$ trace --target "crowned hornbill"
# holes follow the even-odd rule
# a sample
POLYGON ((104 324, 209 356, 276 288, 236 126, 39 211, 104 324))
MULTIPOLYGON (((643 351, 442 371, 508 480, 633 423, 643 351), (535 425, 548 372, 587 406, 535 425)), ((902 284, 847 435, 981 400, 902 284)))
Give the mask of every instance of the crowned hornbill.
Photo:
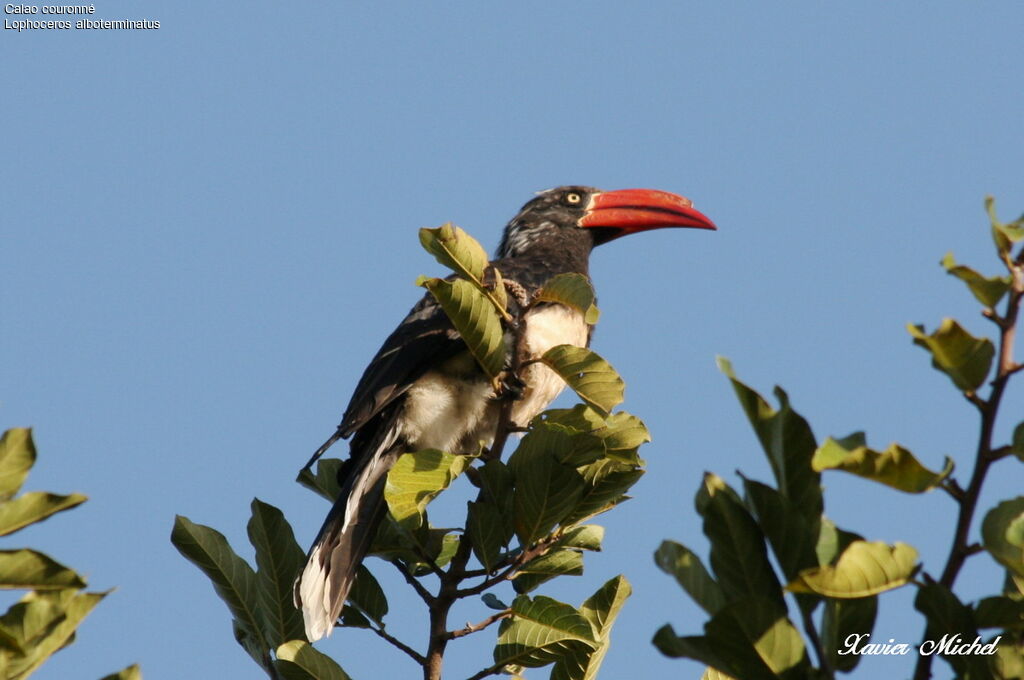
MULTIPOLYGON (((312 642, 330 634, 342 609, 358 567, 369 548, 385 510, 383 491, 387 473, 401 454, 429 448, 455 453, 475 452, 494 437, 500 405, 491 380, 481 371, 438 303, 428 294, 418 303, 385 342, 362 375, 336 433, 317 451, 318 456, 338 439, 352 436, 349 458, 340 474, 341 492, 310 549, 305 567, 295 583, 295 602, 302 610, 308 639, 312 642)), ((639 189, 604 192, 589 187, 571 186, 544 191, 525 205, 506 227, 493 265, 506 281, 516 281, 531 295, 554 275, 565 273, 588 275, 588 260, 592 248, 625 234, 665 227, 716 228, 708 218, 692 208, 690 200, 667 192, 639 189)), ((588 345, 591 328, 577 310, 555 303, 533 306, 522 321, 524 361, 560 344, 588 345)), ((514 425, 524 426, 547 406, 566 385, 546 366, 531 363, 519 376, 524 386, 511 411, 514 425)))

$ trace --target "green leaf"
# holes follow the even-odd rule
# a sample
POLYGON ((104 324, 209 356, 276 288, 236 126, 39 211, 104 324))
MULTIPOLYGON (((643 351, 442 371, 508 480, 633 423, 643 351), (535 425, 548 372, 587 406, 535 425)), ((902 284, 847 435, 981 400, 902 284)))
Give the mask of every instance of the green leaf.
POLYGON ((116 673, 105 676, 100 680, 142 680, 142 675, 140 667, 138 664, 134 664, 116 673))
POLYGON ((830 520, 826 517, 822 516, 820 523, 820 531, 815 549, 819 566, 834 565, 842 553, 855 541, 864 541, 863 537, 858 534, 840 529, 830 520))
POLYGON ((234 619, 236 639, 257 663, 264 664, 262 651, 268 648, 263 641, 259 585, 256 574, 247 562, 237 555, 221 533, 209 527, 191 522, 188 518, 178 515, 175 520, 171 535, 171 541, 181 554, 200 569, 211 581, 215 591, 228 607, 234 619))
POLYGON ((917 556, 917 551, 909 545, 898 542, 891 547, 883 542, 854 541, 844 550, 835 565, 827 565, 805 570, 786 587, 794 593, 811 593, 838 598, 859 598, 877 594, 906 584, 914 573, 917 556))
POLYGON ((981 599, 975 607, 974 618, 978 628, 992 628, 1024 630, 1024 601, 1004 596, 994 596, 981 599))
POLYGON ((541 448, 526 446, 525 439, 510 458, 509 465, 515 480, 513 499, 515 530, 521 544, 525 547, 545 536, 575 509, 586 485, 584 479, 577 470, 558 461, 553 451, 541 448))
POLYGON ((524 436, 519 445, 520 459, 524 456, 531 459, 535 451, 541 451, 553 456, 561 463, 573 467, 586 465, 604 457, 606 453, 604 442, 601 438, 590 433, 578 431, 572 428, 556 423, 535 420, 528 433, 524 436))
POLYGON ((578 550, 562 549, 548 552, 526 563, 519 571, 513 582, 513 586, 516 592, 521 594, 529 592, 545 582, 557 576, 570 575, 582 575, 584 568, 582 553, 578 550))
POLYGON ((604 527, 597 525, 585 525, 572 528, 566 531, 556 545, 560 547, 574 548, 593 551, 601 551, 605 532, 604 527))
POLYGON ((14 428, 5 431, 0 440, 0 501, 9 500, 19 491, 36 459, 36 450, 30 428, 14 428))
POLYGON ((438 262, 471 281, 482 284, 485 270, 489 262, 485 249, 472 237, 463 230, 449 222, 437 228, 423 228, 419 230, 419 238, 424 249, 436 258, 438 262))
POLYGON ((429 449, 421 451, 403 454, 388 473, 384 495, 393 518, 407 530, 412 530, 424 525, 424 513, 427 505, 459 475, 463 472, 472 460, 470 456, 454 455, 434 449, 429 449))
POLYGON ((992 662, 993 668, 998 678, 1008 680, 1021 680, 1024 676, 1024 641, 1019 640, 1015 641, 1003 638, 996 647, 996 654, 992 662))
POLYGON ((820 521, 812 520, 799 509, 794 507, 787 498, 774 488, 755 481, 744 479, 744 489, 748 507, 752 510, 778 561, 784 575, 789 579, 795 578, 801 570, 819 565, 815 549, 820 533, 820 521))
POLYGON ((661 570, 673 576, 679 584, 701 608, 712 616, 725 605, 725 596, 720 587, 704 566, 699 557, 688 548, 676 542, 665 540, 655 553, 655 562, 661 570))
POLYGON ((549 349, 539 360, 556 372, 580 398, 606 417, 613 407, 622 402, 624 394, 624 382, 612 366, 597 354, 590 349, 569 345, 559 345, 549 349))
POLYGON ((735 671, 724 670, 744 679, 761 677, 763 669, 769 672, 768 678, 805 679, 809 665, 802 637, 786 616, 778 611, 773 599, 751 598, 731 603, 718 612, 705 626, 705 634, 710 644, 719 656, 730 659, 736 667, 735 671))
MULTIPOLYGON (((936 647, 932 650, 922 649, 923 654, 937 652, 937 643, 945 636, 959 635, 966 641, 972 641, 978 636, 977 627, 971 609, 960 602, 949 589, 939 584, 935 583, 920 587, 914 602, 915 608, 927 617, 928 622, 924 638, 936 647)), ((956 670, 959 677, 982 680, 989 680, 993 678, 985 655, 947 655, 943 654, 943 658, 956 670)))
POLYGON ((60 590, 70 588, 84 588, 87 584, 77 573, 42 553, 28 548, 18 550, 0 550, 0 589, 60 590))
POLYGON ((605 417, 586 404, 578 404, 571 409, 551 409, 545 412, 534 421, 535 425, 540 422, 563 425, 575 431, 600 438, 604 442, 604 455, 626 463, 637 464, 641 462, 637 454, 638 448, 644 443, 652 440, 644 423, 637 417, 625 412, 618 412, 605 417))
POLYGON ((951 318, 945 318, 934 333, 927 335, 921 325, 908 324, 907 328, 914 339, 914 343, 931 352, 933 367, 947 374, 960 390, 970 392, 977 390, 984 382, 990 370, 995 351, 992 342, 986 338, 976 338, 970 334, 951 318))
POLYGON ((1015 456, 1022 461, 1024 461, 1024 420, 1015 427, 1012 437, 1011 444, 1011 449, 1015 456))
POLYGON ((508 539, 505 535, 505 521, 499 509, 493 504, 481 502, 469 502, 467 515, 466 532, 471 544, 474 555, 488 573, 492 572, 508 539))
POLYGON ((716 668, 730 667, 730 663, 726 660, 718 657, 705 636, 678 636, 671 624, 666 624, 657 631, 652 641, 656 648, 663 654, 671 658, 689 658, 699 661, 716 668))
POLYGON ((6 678, 24 678, 36 670, 53 654, 72 642, 77 628, 82 621, 108 593, 86 593, 71 589, 43 592, 35 591, 27 594, 0 618, 0 628, 17 639, 26 653, 22 655, 7 658, 7 665, 4 670, 6 678))
POLYGON ((951 251, 944 256, 941 263, 948 273, 963 281, 977 300, 987 307, 994 307, 1002 298, 1010 288, 1012 281, 1010 275, 995 277, 985 277, 973 269, 962 265, 957 265, 951 251))
POLYGON ((699 680, 737 680, 731 676, 730 676, 725 673, 714 668, 707 667, 699 680))
POLYGON ((338 479, 339 472, 345 461, 333 458, 322 458, 317 462, 315 474, 308 469, 302 469, 295 480, 301 485, 314 491, 332 503, 339 497, 341 489, 338 479))
POLYGON ((714 475, 707 474, 701 491, 708 493, 704 513, 703 530, 711 542, 710 565, 728 602, 751 597, 773 599, 782 613, 786 611, 780 584, 768 559, 764 537, 753 518, 731 488, 714 475))
POLYGON ((828 657, 830 667, 847 673, 852 671, 861 659, 861 654, 840 653, 846 648, 845 641, 853 634, 870 634, 873 629, 877 613, 877 596, 855 599, 844 599, 826 598, 822 627, 822 646, 828 657))
POLYGON ((467 281, 459 279, 448 281, 436 278, 425 278, 417 282, 430 292, 439 303, 466 344, 476 361, 489 377, 494 378, 500 374, 505 364, 504 334, 495 306, 478 287, 467 281))
POLYGON ((694 658, 729 676, 746 680, 803 680, 808 677, 809 666, 802 638, 791 622, 778 609, 777 603, 773 600, 758 598, 737 600, 725 606, 705 625, 705 635, 680 637, 668 626, 663 627, 655 637, 654 643, 667 656, 694 658))
POLYGON ((1024 216, 1013 223, 1005 224, 999 220, 995 208, 995 199, 991 196, 985 196, 985 207, 990 220, 993 239, 1000 254, 1008 254, 1014 242, 1024 239, 1024 216))
POLYGON ((276 648, 277 659, 274 663, 275 668, 281 675, 284 680, 350 680, 350 676, 331 658, 321 653, 306 642, 301 640, 292 640, 276 648))
POLYGON ((495 665, 518 665, 528 667, 540 667, 577 652, 596 649, 599 645, 592 622, 575 608, 546 596, 538 596, 532 599, 522 594, 512 602, 512 615, 502 621, 499 627, 497 644, 494 651, 495 665))
POLYGON ((28 492, 15 499, 0 503, 0 535, 8 535, 30 525, 46 519, 56 513, 73 508, 87 500, 86 496, 80 494, 60 495, 42 492, 28 492))
POLYGON ((995 560, 1020 577, 1024 577, 1024 495, 1002 502, 987 513, 983 521, 981 531, 984 546, 995 560))
POLYGON ((558 303, 577 310, 583 314, 587 324, 593 325, 597 323, 599 316, 599 311, 596 305, 596 297, 591 283, 588 277, 577 273, 563 273, 550 278, 535 296, 535 300, 558 303))
POLYGON ((552 671, 551 680, 592 680, 596 678, 604 657, 609 647, 611 629, 622 607, 632 591, 629 583, 624 576, 620 575, 608 581, 596 592, 584 602, 579 611, 590 621, 599 644, 595 651, 578 651, 572 655, 563 657, 557 661, 552 671))
POLYGON ((830 437, 815 452, 812 465, 816 471, 836 469, 884 484, 898 490, 910 493, 921 493, 937 487, 953 471, 953 460, 947 457, 942 471, 934 472, 926 468, 906 449, 894 442, 883 452, 871 449, 864 444, 863 433, 856 434, 839 441, 830 437))
POLYGON ((302 615, 293 602, 293 584, 305 561, 305 554, 296 542, 292 529, 279 509, 254 498, 251 505, 251 517, 247 527, 249 539, 255 550, 255 557, 258 570, 256 575, 261 612, 265 618, 264 636, 269 648, 274 648, 291 639, 305 639, 302 615))
POLYGON ((562 520, 565 525, 576 524, 608 510, 628 498, 625 494, 640 478, 645 471, 633 465, 625 464, 606 458, 578 468, 583 484, 574 506, 569 514, 562 520))
POLYGON ((754 430, 770 463, 780 492, 791 502, 793 507, 801 509, 812 521, 821 515, 823 508, 820 484, 820 475, 811 468, 810 463, 816 448, 815 438, 807 421, 791 407, 786 393, 777 386, 774 393, 780 404, 779 410, 774 410, 761 395, 737 379, 731 364, 725 357, 718 357, 718 368, 730 379, 738 399, 754 430))
POLYGON ((365 564, 361 564, 358 568, 355 580, 347 598, 347 605, 343 611, 343 621, 342 625, 368 628, 370 620, 379 628, 384 626, 383 620, 388 611, 388 603, 384 592, 379 583, 365 564), (344 618, 349 615, 356 612, 360 615, 351 621, 344 618))

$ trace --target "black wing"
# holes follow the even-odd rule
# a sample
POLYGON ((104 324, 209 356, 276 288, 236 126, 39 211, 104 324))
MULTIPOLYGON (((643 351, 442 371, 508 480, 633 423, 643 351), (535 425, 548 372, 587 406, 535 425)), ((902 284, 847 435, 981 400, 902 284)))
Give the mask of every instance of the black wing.
POLYGON ((412 309, 406 317, 385 341, 365 370, 355 390, 339 426, 339 435, 348 437, 395 399, 401 395, 430 368, 465 350, 466 346, 435 299, 428 293, 412 309))
MULTIPOLYGON (((465 350, 466 346, 437 301, 428 292, 414 307, 387 339, 365 370, 354 392, 335 437, 347 437, 364 425, 390 403, 400 396, 426 371, 465 350)), ((530 294, 540 287, 552 274, 550 263, 522 258, 496 260, 492 265, 501 271, 505 280, 517 280, 530 294)), ((509 297, 509 311, 515 316, 518 312, 514 298, 509 297)))

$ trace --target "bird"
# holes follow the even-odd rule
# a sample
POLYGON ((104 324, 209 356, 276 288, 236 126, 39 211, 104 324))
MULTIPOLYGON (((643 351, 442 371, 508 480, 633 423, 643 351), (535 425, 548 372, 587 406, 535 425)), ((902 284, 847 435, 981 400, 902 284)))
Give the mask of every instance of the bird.
MULTIPOLYGON (((360 378, 339 426, 314 456, 314 460, 339 439, 351 437, 349 457, 339 472, 340 493, 306 555, 306 562, 294 584, 294 603, 302 612, 307 639, 313 643, 331 634, 359 568, 387 511, 383 492, 387 473, 403 453, 435 448, 453 454, 476 454, 494 438, 501 404, 495 383, 481 370, 437 301, 428 293, 419 301, 385 341, 360 378)), ((601 190, 585 186, 564 186, 539 192, 506 225, 492 265, 504 280, 516 282, 530 296, 557 274, 574 273, 589 277, 589 257, 593 248, 632 233, 670 227, 717 229, 711 219, 694 209, 690 200, 674 193, 647 189, 601 190)), ((522 336, 518 345, 524 363, 558 344, 588 346, 592 329, 580 311, 557 303, 532 305, 522 319, 522 336)), ((566 383, 547 366, 535 362, 520 371, 517 395, 510 414, 513 426, 524 427, 561 392, 566 383)))

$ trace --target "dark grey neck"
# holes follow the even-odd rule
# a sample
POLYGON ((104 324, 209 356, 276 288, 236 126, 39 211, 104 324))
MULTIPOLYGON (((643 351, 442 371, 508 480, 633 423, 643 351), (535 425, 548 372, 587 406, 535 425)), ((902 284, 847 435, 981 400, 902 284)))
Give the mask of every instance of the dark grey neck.
POLYGON ((517 262, 516 269, 520 269, 518 261, 522 260, 523 266, 537 270, 539 275, 552 276, 561 273, 579 273, 588 276, 589 266, 589 256, 594 244, 593 238, 587 229, 575 227, 563 227, 547 222, 535 226, 521 223, 513 222, 506 230, 501 243, 496 254, 506 266, 513 262, 517 262))

